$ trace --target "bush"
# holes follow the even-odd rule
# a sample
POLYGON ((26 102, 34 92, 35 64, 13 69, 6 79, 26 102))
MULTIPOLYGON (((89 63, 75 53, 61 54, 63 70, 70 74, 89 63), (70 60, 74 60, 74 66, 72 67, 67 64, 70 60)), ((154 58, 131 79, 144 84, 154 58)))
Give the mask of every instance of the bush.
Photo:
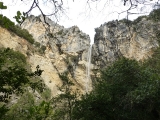
POLYGON ((44 54, 45 50, 46 50, 46 46, 42 45, 39 49, 38 51, 40 54, 44 54))
POLYGON ((40 47, 40 43, 39 42, 35 42, 34 44, 36 47, 40 47))
POLYGON ((24 38, 25 39, 32 44, 34 43, 34 40, 32 35, 30 34, 29 33, 26 29, 22 29, 18 26, 11 26, 13 27, 9 27, 8 29, 16 34, 20 37, 24 38))

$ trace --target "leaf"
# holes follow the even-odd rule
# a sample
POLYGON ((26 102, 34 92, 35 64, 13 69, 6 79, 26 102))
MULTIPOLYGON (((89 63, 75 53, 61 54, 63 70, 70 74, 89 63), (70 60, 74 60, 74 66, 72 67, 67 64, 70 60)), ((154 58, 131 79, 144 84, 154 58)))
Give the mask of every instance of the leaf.
POLYGON ((2 1, 1 3, 0 1, 0 9, 7 9, 7 6, 4 6, 2 1))
POLYGON ((0 20, 4 17, 2 16, 4 15, 0 14, 0 20))
POLYGON ((0 2, 0 9, 4 8, 3 7, 3 2, 0 2))
POLYGON ((21 12, 19 11, 17 11, 17 16, 21 16, 21 12))
POLYGON ((23 12, 23 16, 26 16, 26 14, 27 13, 23 12))
POLYGON ((22 16, 22 20, 24 21, 25 19, 26 18, 22 16))
POLYGON ((2 9, 7 9, 7 6, 3 6, 2 9))

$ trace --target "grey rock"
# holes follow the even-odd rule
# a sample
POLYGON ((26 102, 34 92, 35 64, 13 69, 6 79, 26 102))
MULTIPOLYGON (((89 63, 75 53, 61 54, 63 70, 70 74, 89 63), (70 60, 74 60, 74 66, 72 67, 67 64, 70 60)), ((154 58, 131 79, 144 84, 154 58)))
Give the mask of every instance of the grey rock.
POLYGON ((131 24, 129 27, 125 22, 121 21, 113 21, 106 23, 105 23, 98 28, 95 29, 96 34, 95 35, 95 42, 93 46, 92 55, 92 60, 94 64, 100 68, 106 67, 114 61, 118 59, 123 56, 131 59, 142 60, 146 59, 151 56, 153 52, 153 48, 157 48, 159 45, 157 41, 156 34, 155 35, 156 31, 160 28, 160 24, 158 23, 153 22, 144 18, 136 24, 131 24))

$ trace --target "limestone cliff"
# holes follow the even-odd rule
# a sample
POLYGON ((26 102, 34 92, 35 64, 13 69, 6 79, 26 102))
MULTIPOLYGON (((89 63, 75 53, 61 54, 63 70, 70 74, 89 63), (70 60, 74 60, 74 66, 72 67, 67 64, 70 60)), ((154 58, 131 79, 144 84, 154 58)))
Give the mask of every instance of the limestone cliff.
POLYGON ((141 17, 134 21, 121 20, 119 21, 113 21, 106 23, 105 23, 98 28, 95 29, 96 33, 95 38, 95 43, 93 46, 92 57, 92 61, 98 68, 101 67, 105 67, 117 59, 122 56, 128 58, 132 59, 136 59, 137 61, 146 59, 152 55, 153 51, 153 49, 157 48, 159 46, 157 41, 156 32, 160 30, 160 22, 153 22, 153 20, 149 20, 145 15, 145 17, 141 17))
MULTIPOLYGON (((67 71, 69 72, 70 77, 75 84, 75 86, 73 89, 79 88, 83 94, 86 90, 86 82, 89 86, 88 85, 87 89, 92 90, 92 84, 91 80, 87 81, 86 70, 87 65, 88 65, 87 61, 89 53, 90 40, 89 36, 84 33, 76 26, 69 28, 65 28, 61 26, 46 18, 45 22, 41 15, 37 17, 31 16, 25 20, 21 27, 27 29, 29 33, 33 35, 35 42, 33 45, 29 43, 24 39, 17 36, 13 33, 5 29, 0 27, 0 47, 9 47, 22 52, 27 58, 30 64, 33 71, 35 71, 36 66, 39 65, 43 71, 42 77, 45 83, 51 90, 53 96, 59 93, 57 86, 63 84, 57 73, 63 73, 67 71)), ((92 49, 92 53, 91 68, 97 70, 97 69, 107 67, 111 63, 120 57, 123 56, 131 59, 142 60, 146 59, 152 55, 154 49, 158 47, 159 45, 157 41, 157 32, 155 31, 160 31, 160 22, 154 22, 146 17, 143 17, 137 21, 128 21, 124 20, 118 21, 113 21, 106 23, 95 29, 96 32, 95 37, 95 42, 92 49)))
MULTIPOLYGON (((22 28, 24 28, 28 30, 30 34, 32 34, 36 42, 32 45, 30 44, 25 40, 6 30, 7 29, 0 28, 0 45, 4 47, 9 47, 14 49, 20 51, 27 56, 28 61, 30 64, 33 71, 35 71, 36 66, 39 65, 44 71, 42 75, 42 77, 46 85, 51 89, 52 93, 53 96, 59 93, 57 86, 62 84, 62 82, 58 75, 58 73, 63 73, 67 71, 69 72, 70 76, 70 77, 75 84, 75 86, 73 89, 79 88, 82 93, 86 92, 85 91, 86 87, 86 73, 87 57, 88 49, 90 45, 90 37, 81 31, 80 31, 78 27, 74 26, 70 28, 64 28, 64 27, 57 24, 50 20, 51 19, 46 18, 46 23, 47 21, 48 25, 44 22, 42 17, 41 16, 35 17, 36 16, 31 16, 27 19, 26 19, 22 25, 22 28)), ((91 89, 91 82, 89 88, 91 89)))

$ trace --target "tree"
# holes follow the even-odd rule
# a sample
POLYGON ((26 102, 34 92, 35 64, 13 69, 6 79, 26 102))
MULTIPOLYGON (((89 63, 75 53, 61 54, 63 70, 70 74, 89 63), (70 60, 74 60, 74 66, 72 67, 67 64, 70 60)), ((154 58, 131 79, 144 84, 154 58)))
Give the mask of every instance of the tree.
POLYGON ((74 83, 72 82, 68 76, 68 72, 64 72, 66 73, 62 73, 60 74, 59 72, 59 76, 62 81, 63 81, 63 85, 59 87, 59 89, 61 93, 55 97, 53 97, 51 101, 52 101, 54 111, 54 115, 52 119, 55 120, 75 120, 73 119, 72 119, 72 115, 73 109, 75 105, 75 103, 78 99, 80 95, 78 90, 73 91, 72 86, 73 88, 74 83))
POLYGON ((26 64, 26 61, 25 56, 18 52, 14 52, 14 51, 8 48, 6 49, 1 49, 0 52, 1 56, 0 57, 0 80, 1 78, 0 85, 0 92, 4 93, 2 94, 4 95, 0 95, 0 101, 5 101, 5 102, 9 101, 7 100, 10 96, 11 94, 16 93, 21 93, 22 91, 22 85, 29 83, 28 73, 25 67, 28 67, 24 64, 26 64))
POLYGON ((147 68, 140 65, 135 61, 133 60, 129 60, 125 58, 122 58, 106 69, 101 72, 101 77, 97 80, 99 81, 95 88, 90 94, 84 95, 80 101, 77 101, 73 110, 73 118, 78 120, 81 119, 86 120, 90 119, 97 120, 104 120, 108 119, 117 120, 117 119, 122 120, 130 120, 134 119, 139 120, 145 119, 146 120, 158 120, 160 116, 159 115, 159 98, 160 88, 159 90, 160 82, 160 76, 152 71, 152 69, 147 68))
MULTIPOLYGON (((26 87, 29 86, 31 86, 34 90, 36 89, 42 92, 44 89, 45 88, 42 80, 36 80, 35 76, 39 76, 40 74, 39 75, 40 68, 38 68, 36 72, 32 73, 26 61, 26 59, 24 55, 19 52, 13 50, 9 48, 3 49, 5 48, 1 48, 0 51, 0 89, 0 103, 2 103, 2 105, 0 107, 1 111, 2 109, 7 112, 7 110, 5 107, 5 103, 8 103, 13 94, 20 95, 21 95, 26 91, 26 87)), ((4 115, 3 113, 0 117, 1 117, 4 115)))

